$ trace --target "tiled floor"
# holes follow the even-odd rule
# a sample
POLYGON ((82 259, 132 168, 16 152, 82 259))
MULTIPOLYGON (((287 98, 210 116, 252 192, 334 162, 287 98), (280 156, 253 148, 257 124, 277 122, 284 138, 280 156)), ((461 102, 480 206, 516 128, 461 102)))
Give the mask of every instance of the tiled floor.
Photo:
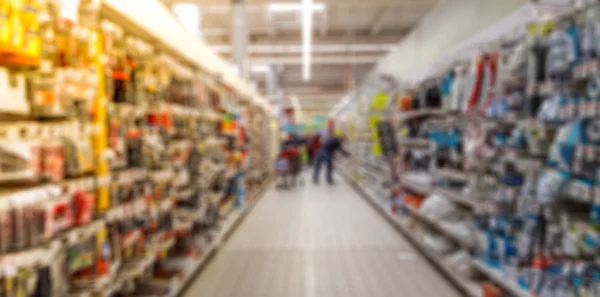
POLYGON ((443 278, 374 210, 339 177, 337 185, 332 187, 324 185, 316 186, 309 184, 291 191, 270 190, 249 215, 211 262, 190 286, 183 297, 362 297, 452 297, 461 295, 443 278))

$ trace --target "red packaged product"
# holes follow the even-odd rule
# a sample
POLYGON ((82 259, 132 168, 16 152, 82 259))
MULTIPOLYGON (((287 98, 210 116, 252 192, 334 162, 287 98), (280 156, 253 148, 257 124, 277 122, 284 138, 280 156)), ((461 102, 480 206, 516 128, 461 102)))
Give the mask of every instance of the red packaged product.
POLYGON ((42 163, 42 174, 43 178, 49 181, 55 182, 63 180, 64 176, 65 159, 63 146, 59 143, 51 143, 49 144, 44 144, 41 149, 42 163))
POLYGON ((49 239, 56 234, 73 226, 74 218, 71 204, 65 200, 55 202, 51 203, 46 207, 46 218, 44 226, 44 238, 49 239))
POLYGON ((83 225, 87 224, 91 222, 93 218, 93 214, 95 203, 95 196, 89 192, 83 191, 78 191, 74 193, 73 200, 73 205, 74 225, 83 225))

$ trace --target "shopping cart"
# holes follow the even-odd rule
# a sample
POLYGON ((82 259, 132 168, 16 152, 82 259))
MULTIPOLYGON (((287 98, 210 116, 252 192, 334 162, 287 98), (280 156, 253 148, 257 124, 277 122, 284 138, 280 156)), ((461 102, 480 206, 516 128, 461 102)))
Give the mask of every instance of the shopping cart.
POLYGON ((294 188, 299 185, 302 186, 305 184, 304 180, 301 175, 302 167, 302 162, 300 154, 282 154, 282 157, 277 161, 276 166, 277 171, 279 175, 279 182, 277 185, 277 189, 289 189, 294 188))

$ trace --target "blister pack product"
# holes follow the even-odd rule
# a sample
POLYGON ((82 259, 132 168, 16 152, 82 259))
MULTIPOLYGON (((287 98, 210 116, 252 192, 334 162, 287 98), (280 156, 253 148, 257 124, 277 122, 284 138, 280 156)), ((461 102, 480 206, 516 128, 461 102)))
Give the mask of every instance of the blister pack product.
POLYGON ((480 102, 482 94, 482 89, 485 88, 486 72, 486 62, 484 54, 481 54, 474 58, 472 65, 472 83, 465 102, 464 111, 470 113, 474 111, 480 102))
POLYGON ((10 250, 12 242, 14 231, 13 223, 11 213, 11 209, 10 211, 11 206, 8 199, 3 199, 4 202, 0 202, 0 251, 4 253, 8 252, 10 250))
POLYGON ((73 195, 73 207, 74 225, 84 225, 88 224, 92 221, 94 213, 95 200, 95 196, 91 193, 86 191, 76 191, 73 195))
POLYGON ((564 79, 570 77, 570 67, 574 65, 580 58, 581 52, 579 46, 579 39, 577 26, 570 25, 563 29, 558 29, 552 32, 548 38, 549 49, 546 61, 546 65, 547 77, 555 79, 564 79))
POLYGON ((580 31, 581 50, 584 58, 589 59, 598 57, 600 53, 600 12, 598 7, 590 7, 586 12, 585 17, 585 21, 582 25, 580 31))
POLYGON ((32 203, 24 205, 24 219, 26 223, 25 230, 26 234, 25 237, 26 241, 25 245, 29 247, 35 247, 44 242, 44 235, 45 213, 43 209, 39 203, 32 203))
POLYGON ((510 111, 510 106, 508 105, 508 101, 503 97, 499 98, 497 98, 497 99, 490 103, 485 112, 485 116, 492 118, 501 118, 508 114, 510 111))
POLYGON ((49 239, 56 234, 69 228, 74 225, 74 217, 71 202, 69 197, 61 197, 45 203, 45 209, 44 238, 49 239))
POLYGON ((10 166, 5 166, 0 173, 0 183, 11 184, 17 182, 36 182, 40 180, 41 175, 40 150, 40 146, 38 142, 34 141, 28 141, 17 140, 13 141, 5 141, 0 144, 0 151, 7 164, 13 164, 10 166))
POLYGON ((142 135, 140 129, 131 129, 127 134, 127 143, 126 141, 127 149, 127 166, 131 168, 138 168, 144 165, 144 161, 142 149, 143 146, 142 141, 142 135))
POLYGON ((576 130, 575 125, 571 124, 563 127, 559 129, 551 146, 549 152, 548 161, 548 165, 563 169, 570 167, 572 163, 575 156, 575 145, 579 142, 580 134, 576 130))
POLYGON ((113 96, 112 101, 118 103, 133 103, 131 99, 132 94, 130 84, 131 75, 130 70, 131 70, 129 62, 126 57, 118 57, 116 61, 112 70, 112 75, 113 89, 111 93, 113 96))
POLYGON ((94 168, 94 155, 90 140, 84 137, 83 139, 67 137, 62 137, 62 144, 64 148, 65 158, 65 174, 70 177, 79 176, 92 172, 94 168))
POLYGON ((67 249, 67 262, 69 274, 71 276, 72 284, 76 285, 78 279, 88 279, 92 274, 95 261, 96 250, 95 245, 95 240, 91 238, 83 242, 72 246, 67 249))
POLYGON ((546 169, 542 174, 538 180, 537 189, 536 191, 537 195, 537 199, 540 203, 545 204, 549 203, 553 201, 562 193, 565 186, 569 178, 568 173, 551 169, 546 169))
POLYGON ((125 123, 120 120, 116 118, 110 118, 108 121, 108 145, 113 155, 110 161, 111 168, 115 169, 127 167, 127 145, 126 130, 125 123))
POLYGON ((465 80, 466 70, 462 67, 455 67, 455 76, 453 80, 451 90, 449 102, 449 109, 452 111, 458 111, 463 109, 466 91, 466 87, 467 81, 465 80))
POLYGON ((442 221, 448 219, 456 210, 456 205, 449 200, 444 198, 439 195, 434 193, 430 195, 425 199, 423 203, 419 209, 419 212, 429 218, 442 221))
POLYGON ((42 173, 43 178, 48 181, 55 182, 61 181, 64 177, 65 159, 64 149, 60 141, 55 140, 53 141, 44 142, 41 147, 42 173))

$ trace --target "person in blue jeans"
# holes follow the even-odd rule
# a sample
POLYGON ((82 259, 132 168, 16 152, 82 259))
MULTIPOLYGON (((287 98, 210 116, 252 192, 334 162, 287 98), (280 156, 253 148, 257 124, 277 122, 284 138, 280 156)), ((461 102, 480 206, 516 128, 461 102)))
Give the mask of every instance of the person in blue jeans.
POLYGON ((313 176, 313 181, 316 185, 319 183, 321 167, 324 165, 326 166, 326 175, 327 181, 330 185, 334 185, 333 174, 333 160, 334 156, 337 151, 341 152, 344 156, 348 157, 350 155, 342 146, 345 141, 345 137, 339 137, 333 136, 325 141, 317 153, 314 167, 313 176))

